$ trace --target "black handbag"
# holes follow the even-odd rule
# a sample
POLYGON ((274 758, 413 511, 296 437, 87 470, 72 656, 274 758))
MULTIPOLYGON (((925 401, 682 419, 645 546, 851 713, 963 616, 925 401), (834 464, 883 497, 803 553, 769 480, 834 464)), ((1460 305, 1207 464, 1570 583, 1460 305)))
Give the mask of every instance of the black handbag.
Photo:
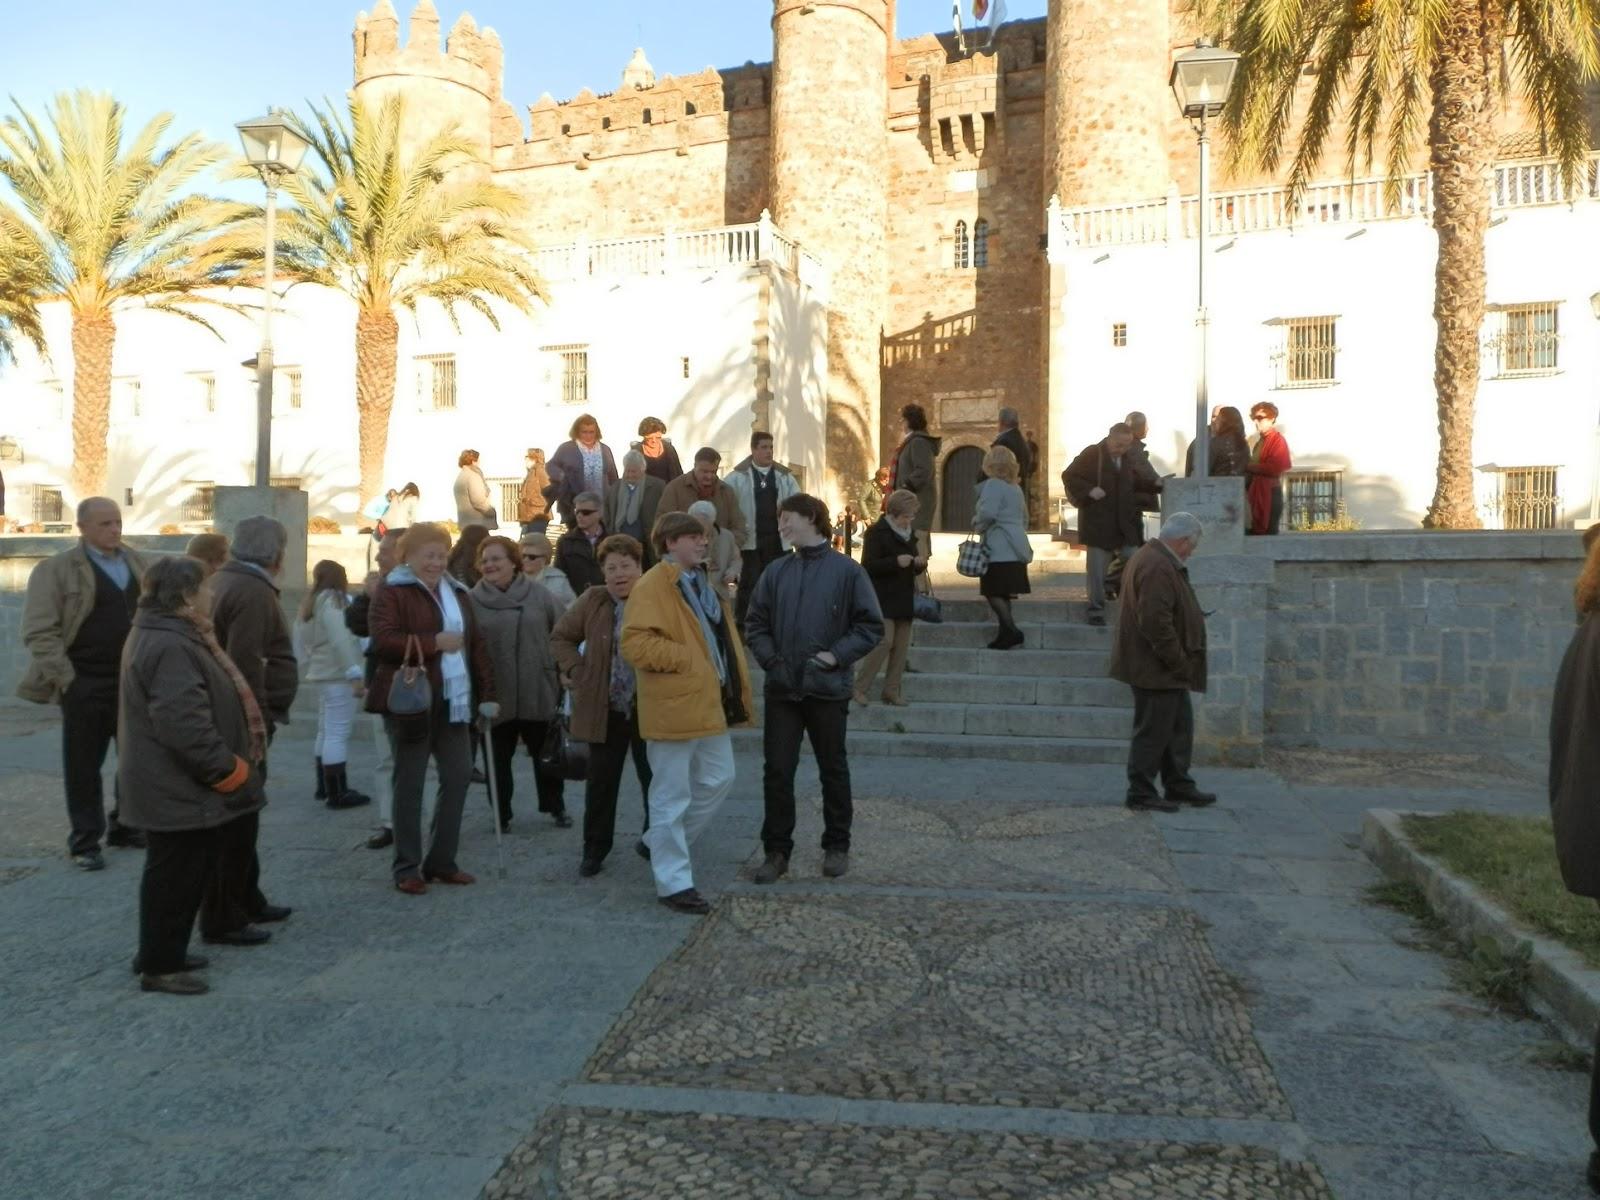
POLYGON ((430 682, 418 638, 414 635, 408 635, 402 664, 392 678, 386 702, 386 708, 389 715, 397 717, 412 717, 426 714, 431 711, 433 699, 430 682))
POLYGON ((942 605, 938 598, 930 593, 914 593, 913 600, 913 619, 933 623, 943 623, 942 605))
POLYGON ((570 730, 570 693, 568 693, 557 715, 550 723, 538 759, 539 766, 548 774, 572 781, 586 781, 589 765, 589 744, 572 738, 570 730))

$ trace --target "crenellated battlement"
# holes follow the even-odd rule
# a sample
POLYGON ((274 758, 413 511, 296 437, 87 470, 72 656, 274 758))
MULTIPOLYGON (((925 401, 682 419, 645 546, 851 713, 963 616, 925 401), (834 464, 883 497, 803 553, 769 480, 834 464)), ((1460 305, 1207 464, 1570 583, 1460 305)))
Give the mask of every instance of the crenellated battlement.
POLYGON ((504 53, 498 34, 490 26, 480 30, 470 13, 461 14, 441 48, 441 21, 432 0, 420 0, 410 15, 406 40, 402 44, 399 33, 399 19, 391 0, 379 0, 370 14, 364 11, 357 15, 353 37, 355 82, 358 86, 372 80, 392 76, 411 76, 435 79, 463 86, 494 102, 502 98, 504 53))

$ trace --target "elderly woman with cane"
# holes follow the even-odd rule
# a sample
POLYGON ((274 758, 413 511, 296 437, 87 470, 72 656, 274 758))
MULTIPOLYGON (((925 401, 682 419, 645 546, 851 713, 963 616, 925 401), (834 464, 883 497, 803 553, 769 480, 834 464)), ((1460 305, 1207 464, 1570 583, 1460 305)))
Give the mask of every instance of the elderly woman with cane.
POLYGON ((216 863, 223 826, 264 806, 261 766, 266 755, 266 723, 246 680, 221 648, 198 604, 205 571, 201 563, 187 557, 160 558, 149 567, 121 664, 118 775, 123 820, 147 833, 148 842, 139 900, 139 952, 133 963, 143 990, 181 995, 204 994, 209 985, 189 973, 206 967, 207 959, 188 954, 188 945, 208 874, 216 863))
POLYGON ((425 894, 427 881, 464 886, 476 882, 456 861, 462 812, 471 777, 471 725, 476 701, 481 716, 498 717, 492 669, 478 618, 466 587, 445 573, 451 538, 444 527, 422 522, 410 528, 399 543, 400 564, 391 571, 371 607, 370 624, 376 668, 367 703, 368 711, 382 713, 393 750, 394 857, 393 870, 396 889, 411 896, 425 894), (430 758, 438 770, 439 786, 430 844, 424 856, 421 822, 422 794, 430 758))

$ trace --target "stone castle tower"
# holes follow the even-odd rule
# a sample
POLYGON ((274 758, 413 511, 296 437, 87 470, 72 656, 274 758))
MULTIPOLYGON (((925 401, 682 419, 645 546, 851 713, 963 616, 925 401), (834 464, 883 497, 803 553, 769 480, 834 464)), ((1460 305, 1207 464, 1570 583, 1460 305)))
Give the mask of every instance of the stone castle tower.
POLYGON ((771 110, 770 205, 775 221, 820 259, 830 274, 828 336, 830 369, 827 437, 830 472, 848 480, 868 477, 877 458, 881 387, 879 360, 887 282, 885 237, 889 194, 886 65, 893 28, 893 6, 890 0, 775 0, 771 110))
MULTIPOLYGON (((988 445, 1000 404, 1019 409, 1024 426, 1047 448, 1060 340, 1053 326, 1066 280, 1046 266, 1041 237, 1051 196, 1067 206, 1159 198, 1193 152, 1166 85, 1173 47, 1193 0, 1051 0, 1048 19, 1012 22, 963 55, 952 33, 896 36, 894 0, 773 0, 771 63, 658 77, 641 50, 619 72, 620 87, 557 101, 546 94, 520 114, 503 95, 503 50, 498 35, 462 14, 442 46, 435 0, 417 0, 403 45, 393 0, 379 0, 354 30, 355 93, 373 101, 403 94, 417 136, 452 125, 475 142, 496 179, 529 197, 529 238, 554 245, 755 223, 763 212, 828 269, 828 474, 851 490, 894 451, 900 405, 919 402, 946 443, 939 469, 988 445)), ((759 396, 749 405, 753 422, 767 417, 759 396)), ((957 471, 950 492, 971 490, 957 471)))

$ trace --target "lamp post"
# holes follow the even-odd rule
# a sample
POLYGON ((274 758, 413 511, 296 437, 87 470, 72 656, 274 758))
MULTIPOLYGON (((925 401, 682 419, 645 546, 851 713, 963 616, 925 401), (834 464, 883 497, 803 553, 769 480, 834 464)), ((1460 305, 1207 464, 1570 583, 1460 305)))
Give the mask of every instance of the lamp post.
MULTIPOLYGON (((1600 422, 1597 422, 1595 434, 1595 459, 1592 472, 1590 513, 1588 518, 1591 523, 1600 522, 1600 422)), ((1591 309, 1596 319, 1600 321, 1600 292, 1594 292, 1590 298, 1591 309)))
POLYGON ((272 110, 266 116, 237 124, 246 160, 259 174, 266 188, 263 288, 264 300, 260 348, 255 361, 257 374, 257 449, 254 486, 266 489, 270 484, 273 354, 271 328, 274 297, 273 290, 275 259, 275 212, 277 188, 283 176, 297 170, 309 146, 279 110, 272 110))
POLYGON ((1209 120, 1219 115, 1227 103, 1240 57, 1239 53, 1212 46, 1204 37, 1196 42, 1194 48, 1176 57, 1169 81, 1183 116, 1191 120, 1197 133, 1199 152, 1198 285, 1197 310, 1198 356, 1196 390, 1196 434, 1194 468, 1197 477, 1206 478, 1209 474, 1210 429, 1208 365, 1208 318, 1205 289, 1206 234, 1209 221, 1208 196, 1209 170, 1209 120))

